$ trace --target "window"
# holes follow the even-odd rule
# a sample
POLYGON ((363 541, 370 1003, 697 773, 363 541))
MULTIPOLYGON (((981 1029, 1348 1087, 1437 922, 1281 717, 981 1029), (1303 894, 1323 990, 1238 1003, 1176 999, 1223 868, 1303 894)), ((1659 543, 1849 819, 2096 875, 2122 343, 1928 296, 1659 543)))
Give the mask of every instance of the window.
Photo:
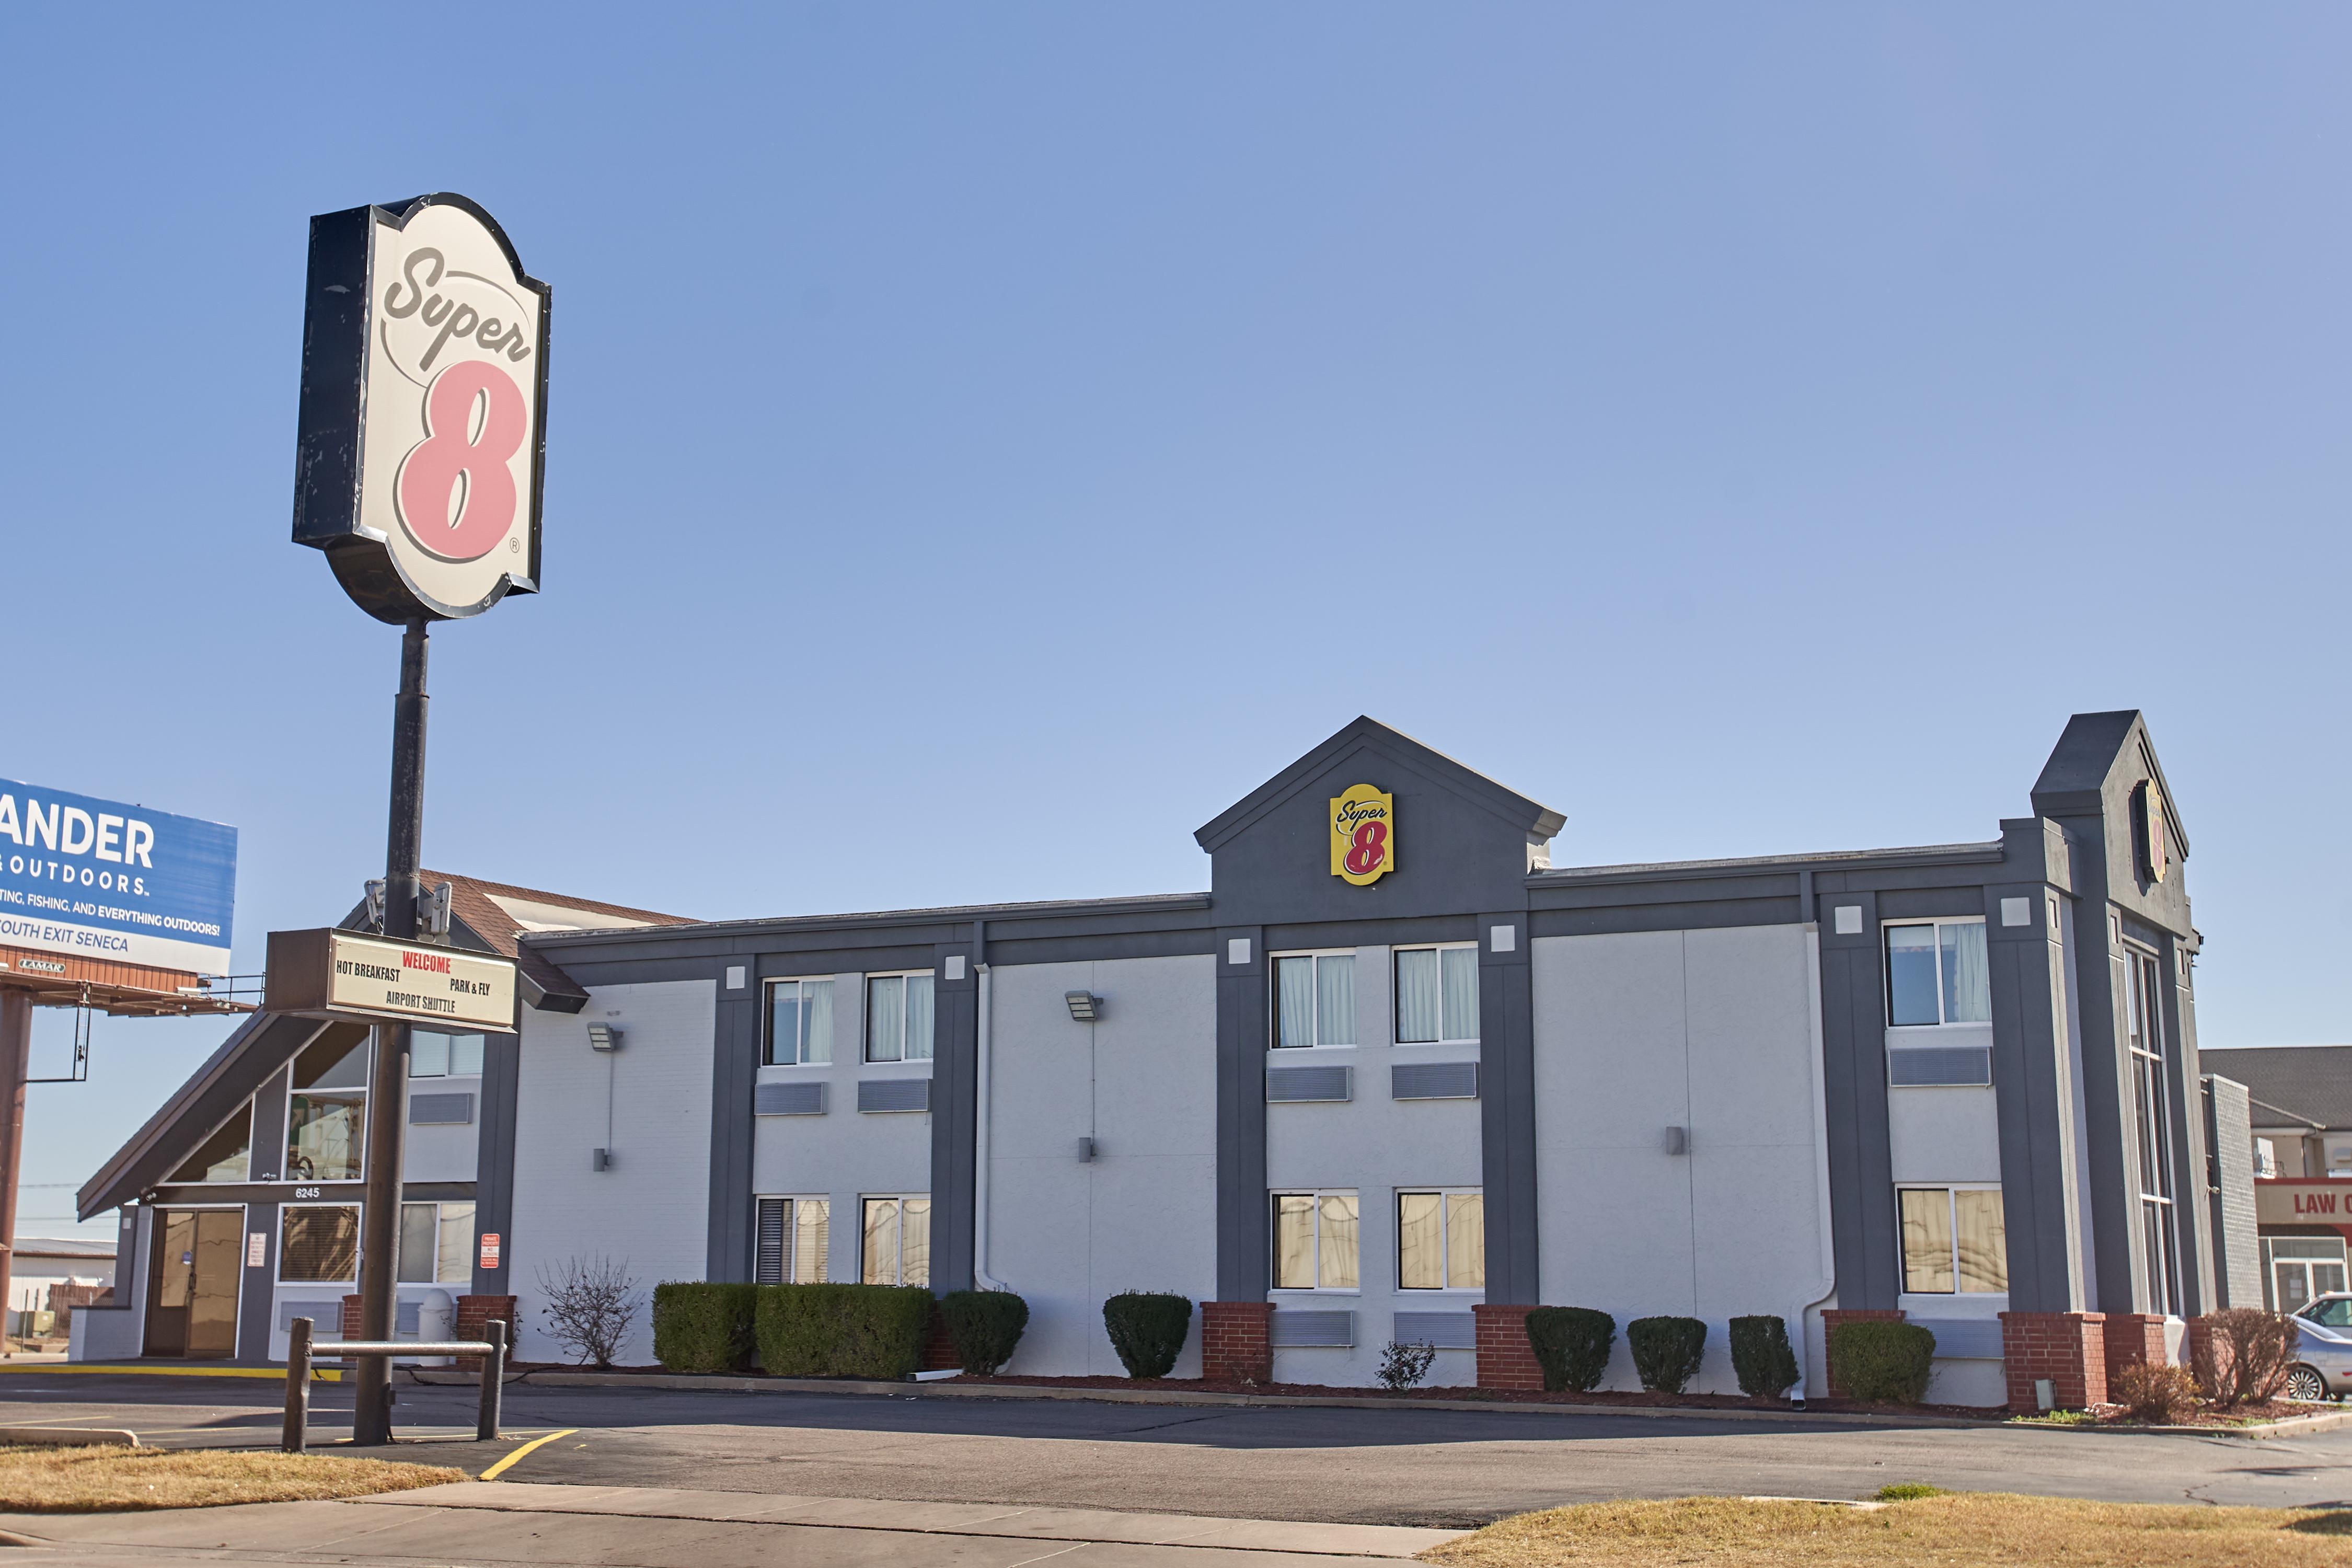
POLYGON ((1398 1287, 1403 1289, 1481 1289, 1484 1285, 1484 1220, 1482 1191, 1471 1189, 1398 1193, 1398 1287))
POLYGON ((337 1282, 354 1280, 357 1277, 360 1213, 355 1205, 289 1206, 282 1211, 279 1279, 285 1281, 337 1282))
POLYGON ((1398 1043, 1475 1043, 1479 1037, 1478 952, 1475 944, 1448 947, 1398 950, 1394 954, 1396 1037, 1398 1043))
MULTIPOLYGON (((2340 1237, 2282 1237, 2261 1241, 2268 1261, 2269 1304, 2279 1312, 2292 1313, 2320 1296, 2347 1289, 2346 1244, 2340 1237)), ((2328 1303, 2312 1317, 2328 1326, 2352 1326, 2352 1301, 2328 1303)))
POLYGON ((1273 1284, 1276 1289, 1355 1289, 1359 1284, 1359 1209, 1356 1191, 1273 1193, 1273 1284))
POLYGON ((1898 1188, 1904 1272, 1903 1289, 1907 1293, 2001 1293, 2007 1290, 2005 1226, 2002 1194, 1998 1187, 1898 1188))
POLYGON ((1990 1022, 1990 991, 1985 924, 1979 920, 1891 924, 1885 931, 1889 1026, 1903 1026, 1990 1022))
POLYGON ((866 1059, 870 1062, 929 1059, 933 1056, 933 976, 924 973, 868 977, 866 1059))
POLYGON ((396 1279, 404 1283, 470 1283, 476 1207, 472 1200, 442 1203, 413 1202, 403 1204, 396 1279))
POLYGON ((2274 1179, 2280 1174, 2273 1141, 2266 1136, 2254 1139, 2253 1158, 2253 1175, 2261 1179, 2274 1179))
POLYGON ((410 1051, 410 1074, 411 1078, 457 1076, 479 1076, 483 1070, 486 1037, 480 1034, 451 1035, 420 1029, 412 1031, 410 1051))
POLYGON ((755 1284, 827 1283, 827 1253, 829 1239, 829 1201, 823 1197, 761 1197, 758 1202, 755 1284))
POLYGON ((863 1201, 862 1249, 862 1279, 868 1284, 929 1286, 930 1202, 927 1195, 867 1197, 863 1201))
POLYGON ((357 1180, 361 1175, 371 1037, 368 1033, 331 1026, 326 1034, 295 1058, 288 1127, 287 1179, 304 1181, 357 1180))
POLYGON ((242 1183, 248 1179, 252 1108, 250 1100, 240 1108, 168 1178, 171 1183, 242 1183))
POLYGON ((2147 1310, 2173 1316, 2178 1310, 2175 1216, 2171 1189, 2169 1110, 2161 1013, 2162 973, 2154 955, 2127 948, 2125 952, 2126 1034, 2130 1048, 2136 1112, 2137 1165, 2140 1199, 2144 1277, 2147 1310))
POLYGON ((764 1060, 767 1065, 825 1064, 832 1060, 833 1031, 833 981, 829 979, 787 979, 769 983, 768 1033, 764 1060))
POLYGON ((1275 1045, 1279 1048, 1356 1045, 1353 952, 1279 956, 1275 963, 1276 1030, 1275 1045))

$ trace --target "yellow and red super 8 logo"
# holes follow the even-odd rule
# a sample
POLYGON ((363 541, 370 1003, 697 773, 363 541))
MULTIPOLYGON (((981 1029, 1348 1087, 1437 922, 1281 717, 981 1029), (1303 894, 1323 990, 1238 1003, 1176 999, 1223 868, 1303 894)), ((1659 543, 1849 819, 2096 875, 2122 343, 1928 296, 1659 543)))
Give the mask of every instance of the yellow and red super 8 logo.
POLYGON ((1396 849, 1393 798, 1369 784, 1357 784, 1330 800, 1331 844, 1331 873, 1356 886, 1367 886, 1394 868, 1396 849))

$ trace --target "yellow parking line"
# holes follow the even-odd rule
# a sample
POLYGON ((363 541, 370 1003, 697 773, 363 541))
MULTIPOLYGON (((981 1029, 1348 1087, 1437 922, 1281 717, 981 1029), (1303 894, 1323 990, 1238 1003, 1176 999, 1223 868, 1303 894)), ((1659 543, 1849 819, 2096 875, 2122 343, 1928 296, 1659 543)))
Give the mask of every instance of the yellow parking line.
POLYGON ((495 1480, 506 1470, 529 1453, 558 1438, 572 1435, 580 1429, 573 1428, 551 1432, 518 1447, 484 1470, 478 1479, 483 1481, 495 1480))
MULTIPOLYGON (((282 1382, 287 1374, 283 1368, 223 1366, 219 1367, 97 1364, 93 1363, 37 1363, 14 1364, 0 1359, 0 1373, 94 1374, 221 1377, 266 1379, 282 1382)), ((313 1381, 340 1382, 343 1376, 340 1370, 312 1367, 313 1381)))

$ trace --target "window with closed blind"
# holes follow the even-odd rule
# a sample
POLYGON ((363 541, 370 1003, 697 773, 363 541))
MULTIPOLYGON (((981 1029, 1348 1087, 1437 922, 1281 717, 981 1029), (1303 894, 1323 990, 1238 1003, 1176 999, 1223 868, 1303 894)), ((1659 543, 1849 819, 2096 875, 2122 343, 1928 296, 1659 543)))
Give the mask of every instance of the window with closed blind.
POLYGON ((802 1284, 828 1282, 829 1200, 823 1197, 771 1196, 759 1198, 755 1268, 755 1284, 802 1284))
POLYGON ((289 1205, 282 1210, 279 1279, 288 1281, 324 1282, 355 1280, 358 1268, 359 1209, 352 1205, 289 1205))

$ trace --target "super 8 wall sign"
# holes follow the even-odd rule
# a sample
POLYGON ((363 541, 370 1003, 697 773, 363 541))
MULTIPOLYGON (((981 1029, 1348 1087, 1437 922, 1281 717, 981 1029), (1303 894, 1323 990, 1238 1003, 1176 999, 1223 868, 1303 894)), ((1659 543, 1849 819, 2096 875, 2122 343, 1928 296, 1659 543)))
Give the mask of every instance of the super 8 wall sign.
POLYGON ((1367 886, 1394 868, 1396 849, 1395 817, 1392 796, 1369 784, 1356 784, 1330 800, 1331 873, 1354 886, 1367 886))
POLYGON ((472 616, 510 594, 538 591, 550 289, 526 275, 506 234, 483 208, 461 195, 437 193, 391 207, 364 206, 312 219, 293 540, 325 551, 341 585, 362 608, 388 622, 472 616))

